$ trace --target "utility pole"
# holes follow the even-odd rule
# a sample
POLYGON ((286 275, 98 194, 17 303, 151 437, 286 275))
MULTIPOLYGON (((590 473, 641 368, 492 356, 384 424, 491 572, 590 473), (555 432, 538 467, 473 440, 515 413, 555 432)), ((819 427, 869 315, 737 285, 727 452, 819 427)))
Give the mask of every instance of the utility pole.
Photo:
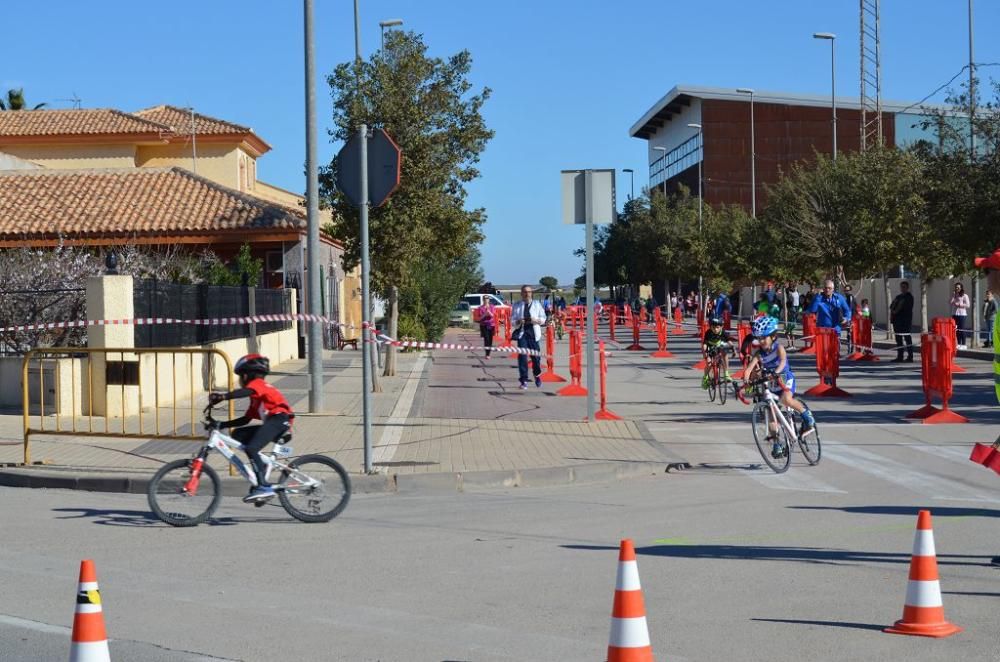
POLYGON ((190 113, 190 125, 192 144, 192 170, 193 174, 197 174, 196 165, 197 158, 196 139, 196 132, 195 115, 193 106, 189 107, 190 113))
MULTIPOLYGON (((321 315, 320 285, 318 181, 315 77, 315 57, 313 19, 314 0, 304 0, 305 82, 307 185, 307 258, 305 267, 308 273, 308 314, 321 315)), ((323 367, 322 363, 323 341, 323 329, 320 322, 312 321, 308 326, 308 363, 310 379, 309 406, 310 413, 320 413, 323 409, 323 367)))

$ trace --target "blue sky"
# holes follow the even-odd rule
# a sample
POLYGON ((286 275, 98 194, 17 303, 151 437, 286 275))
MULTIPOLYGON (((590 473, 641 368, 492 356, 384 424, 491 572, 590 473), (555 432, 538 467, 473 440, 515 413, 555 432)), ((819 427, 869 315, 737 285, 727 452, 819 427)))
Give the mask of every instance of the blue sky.
MULTIPOLYGON (((379 47, 379 20, 402 17, 406 28, 423 34, 432 54, 445 56, 467 47, 474 57, 473 83, 494 90, 483 114, 496 135, 481 160, 482 179, 470 186, 470 205, 488 209, 483 264, 487 278, 499 283, 533 282, 547 274, 567 283, 580 273, 580 262, 571 252, 583 243, 583 228, 560 224, 559 170, 574 168, 634 168, 637 191, 648 182, 645 142, 627 137, 628 128, 658 99, 677 83, 821 94, 829 93, 829 46, 810 37, 817 30, 837 33, 838 96, 858 94, 858 0, 704 0, 700 2, 608 0, 361 0, 362 48, 366 55, 379 47)), ((194 106, 200 112, 251 126, 275 148, 258 162, 259 178, 287 189, 304 191, 304 115, 302 59, 302 3, 298 0, 176 0, 168 5, 122 0, 83 3, 76 0, 4 3, 5 32, 0 60, 0 90, 23 86, 30 102, 69 108, 76 93, 85 106, 134 110, 162 103, 194 106)), ((882 4, 883 96, 895 100, 919 100, 956 74, 968 59, 966 2, 962 0, 886 0, 882 4)), ((352 0, 316 0, 317 62, 322 74, 354 56, 352 0)), ((1000 62, 1000 1, 980 0, 975 5, 976 62, 1000 62)), ((320 127, 329 126, 330 90, 322 79, 318 84, 320 127)), ((340 148, 328 142, 324 130, 320 152, 324 163, 340 148)), ((624 201, 630 178, 624 173, 618 179, 619 201, 624 201)), ((983 70, 1000 79, 1000 66, 983 70)))

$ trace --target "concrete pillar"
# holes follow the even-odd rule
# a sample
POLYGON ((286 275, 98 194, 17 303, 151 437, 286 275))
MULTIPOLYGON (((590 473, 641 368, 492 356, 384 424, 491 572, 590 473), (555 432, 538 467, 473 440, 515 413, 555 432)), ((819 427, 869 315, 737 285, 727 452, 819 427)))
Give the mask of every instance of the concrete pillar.
MULTIPOLYGON (((93 400, 94 414, 111 418, 119 418, 139 414, 138 357, 134 352, 108 353, 99 352, 91 355, 92 364, 90 384, 93 389, 93 400)), ((86 288, 86 307, 88 320, 134 320, 133 289, 133 277, 125 275, 105 275, 88 278, 86 288)), ((130 349, 135 347, 134 326, 129 324, 93 326, 88 328, 88 348, 130 349)))

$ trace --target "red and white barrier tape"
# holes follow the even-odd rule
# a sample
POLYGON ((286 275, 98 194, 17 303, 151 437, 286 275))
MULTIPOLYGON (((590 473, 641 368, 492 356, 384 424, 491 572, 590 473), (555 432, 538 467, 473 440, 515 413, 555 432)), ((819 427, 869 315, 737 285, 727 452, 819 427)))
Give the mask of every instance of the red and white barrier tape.
POLYGON ((149 318, 82 320, 0 327, 0 333, 12 333, 29 331, 74 328, 85 328, 97 326, 132 326, 182 324, 200 326, 238 325, 242 324, 292 321, 317 322, 350 330, 358 330, 359 327, 339 323, 324 316, 305 314, 271 314, 240 317, 212 318, 204 319, 149 318))

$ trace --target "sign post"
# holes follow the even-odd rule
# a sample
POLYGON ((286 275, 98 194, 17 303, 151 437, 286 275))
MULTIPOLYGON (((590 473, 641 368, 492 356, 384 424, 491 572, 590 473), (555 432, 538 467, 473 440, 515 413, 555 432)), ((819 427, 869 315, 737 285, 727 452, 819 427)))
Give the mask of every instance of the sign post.
MULTIPOLYGON (((587 169, 583 170, 565 170, 561 171, 563 222, 569 224, 585 224, 586 280, 587 320, 594 320, 595 311, 593 225, 597 223, 604 224, 614 222, 617 217, 615 198, 615 169, 587 169)), ((595 323, 585 323, 586 329, 587 380, 587 421, 595 421, 595 404, 594 400, 595 378, 595 323)))
POLYGON ((399 187, 401 172, 401 153, 399 148, 383 129, 376 129, 369 136, 367 126, 363 123, 356 134, 351 137, 338 154, 338 187, 360 211, 360 229, 362 284, 362 351, 364 472, 373 473, 371 429, 371 403, 369 383, 373 371, 372 350, 376 338, 371 317, 369 241, 368 212, 370 206, 379 207, 399 187))

